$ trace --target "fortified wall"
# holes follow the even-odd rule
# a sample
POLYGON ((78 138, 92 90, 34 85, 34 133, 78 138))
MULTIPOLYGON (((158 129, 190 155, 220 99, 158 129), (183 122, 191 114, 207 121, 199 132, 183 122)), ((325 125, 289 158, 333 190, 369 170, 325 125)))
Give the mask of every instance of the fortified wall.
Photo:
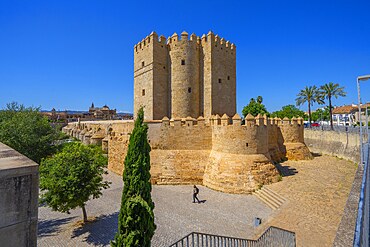
MULTIPOLYGON (((228 41, 210 32, 199 37, 194 34, 189 35, 185 31, 179 36, 175 33, 167 39, 153 32, 134 46, 134 117, 140 107, 144 107, 144 119, 148 125, 148 136, 151 147, 151 174, 152 182, 158 184, 202 184, 216 190, 233 193, 250 193, 261 186, 278 180, 279 174, 273 163, 286 159, 308 159, 312 156, 304 143, 302 119, 269 119, 265 116, 246 116, 244 125, 241 118, 236 112, 236 46, 228 41)), ((66 133, 75 137, 87 144, 101 144, 104 151, 108 152, 109 162, 108 169, 122 175, 130 134, 134 126, 133 121, 102 121, 100 122, 87 122, 71 123, 63 129, 66 133)))
MULTIPOLYGON (((303 140, 303 120, 294 118, 292 120, 276 118, 272 119, 259 115, 255 118, 248 114, 243 125, 239 115, 235 114, 232 118, 224 114, 221 118, 218 114, 207 120, 202 117, 195 119, 190 117, 182 119, 177 118, 169 120, 166 116, 161 120, 147 121, 148 127, 148 138, 152 149, 151 154, 151 178, 153 184, 201 184, 216 190, 232 193, 251 193, 262 185, 277 181, 279 173, 273 164, 287 158, 293 160, 310 159, 311 155, 303 140)), ((132 121, 117 121, 95 121, 75 123, 70 123, 62 130, 66 133, 81 140, 86 144, 101 144, 103 149, 108 153, 109 162, 108 169, 122 175, 124 160, 128 146, 129 139, 134 125, 132 121)))

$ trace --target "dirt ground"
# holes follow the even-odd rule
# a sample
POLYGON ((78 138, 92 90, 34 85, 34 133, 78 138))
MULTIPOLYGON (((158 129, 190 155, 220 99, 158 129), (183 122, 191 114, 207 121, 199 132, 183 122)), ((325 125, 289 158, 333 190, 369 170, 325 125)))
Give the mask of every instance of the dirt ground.
POLYGON ((280 209, 279 208, 266 224, 296 232, 297 246, 332 246, 339 224, 343 215, 343 211, 353 182, 357 167, 355 163, 334 157, 324 155, 322 156, 316 156, 313 160, 303 161, 288 161, 280 164, 280 168, 284 174, 282 181, 274 184, 266 186, 288 200, 280 209))

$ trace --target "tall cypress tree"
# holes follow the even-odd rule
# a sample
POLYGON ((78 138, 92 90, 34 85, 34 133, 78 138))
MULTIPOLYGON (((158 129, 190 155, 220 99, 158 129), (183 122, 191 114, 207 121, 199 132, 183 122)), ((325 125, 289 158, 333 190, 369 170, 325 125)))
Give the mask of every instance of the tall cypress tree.
POLYGON ((153 235, 156 228, 154 221, 154 204, 151 198, 150 167, 150 146, 147 139, 147 132, 148 128, 147 124, 143 123, 144 115, 143 108, 140 108, 136 119, 134 128, 131 134, 127 153, 124 164, 124 170, 123 177, 124 185, 118 224, 118 230, 113 241, 111 242, 111 246, 116 246, 135 247, 133 246, 149 247, 153 235))

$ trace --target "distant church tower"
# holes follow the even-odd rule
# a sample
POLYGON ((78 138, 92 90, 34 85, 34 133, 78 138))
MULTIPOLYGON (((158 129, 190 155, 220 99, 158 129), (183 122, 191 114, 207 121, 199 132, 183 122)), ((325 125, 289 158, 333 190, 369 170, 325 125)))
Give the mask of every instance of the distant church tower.
POLYGON ((153 32, 134 47, 134 114, 136 114, 140 106, 144 106, 145 120, 159 120, 166 116, 170 118, 185 118, 189 116, 195 118, 202 116, 207 118, 215 114, 233 116, 236 112, 236 46, 210 32, 200 38, 193 34, 188 37, 188 33, 182 32, 180 37, 175 33, 167 39, 163 36, 158 37, 157 33, 153 32))

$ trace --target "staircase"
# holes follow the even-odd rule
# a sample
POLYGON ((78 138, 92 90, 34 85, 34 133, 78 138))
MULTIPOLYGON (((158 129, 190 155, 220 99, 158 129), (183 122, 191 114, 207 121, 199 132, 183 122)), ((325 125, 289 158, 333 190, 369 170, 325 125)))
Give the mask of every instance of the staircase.
POLYGON ((267 205, 274 210, 278 209, 281 206, 286 202, 286 199, 279 195, 275 192, 271 190, 265 186, 263 186, 262 189, 253 192, 253 196, 254 195, 267 205))
POLYGON ((205 233, 193 232, 171 245, 168 247, 226 247, 240 247, 244 246, 257 247, 296 247, 296 239, 295 234, 296 233, 272 226, 270 226, 257 240, 243 239, 231 237, 215 235, 207 234, 205 233))

